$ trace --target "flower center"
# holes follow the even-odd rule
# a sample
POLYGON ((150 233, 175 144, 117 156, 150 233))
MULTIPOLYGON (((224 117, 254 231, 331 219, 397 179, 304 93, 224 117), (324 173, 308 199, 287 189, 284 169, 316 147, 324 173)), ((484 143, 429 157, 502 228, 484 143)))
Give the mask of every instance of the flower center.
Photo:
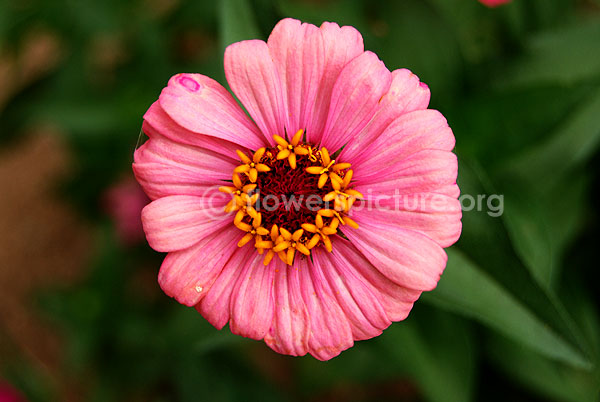
POLYGON ((299 130, 289 141, 277 135, 273 136, 277 146, 258 149, 251 155, 236 151, 242 164, 234 169, 231 186, 219 187, 220 191, 231 194, 232 198, 225 208, 226 212, 235 213, 233 220, 236 227, 246 233, 237 245, 241 247, 254 240, 254 246, 260 254, 265 253, 264 265, 268 265, 276 253, 287 265, 292 265, 297 252, 309 257, 312 249, 322 245, 327 251, 332 252, 331 236, 336 235, 340 224, 358 228, 357 224, 347 216, 353 204, 362 194, 352 188, 352 172, 350 164, 336 162, 325 147, 319 149, 307 143, 302 142, 303 130, 299 130))

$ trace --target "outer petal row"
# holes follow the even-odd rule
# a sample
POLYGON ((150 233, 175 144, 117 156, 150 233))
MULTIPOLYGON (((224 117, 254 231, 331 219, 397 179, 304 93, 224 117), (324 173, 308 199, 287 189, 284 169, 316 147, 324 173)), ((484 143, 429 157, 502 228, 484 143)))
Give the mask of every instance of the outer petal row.
POLYGON ((274 134, 291 136, 299 129, 305 129, 308 141, 321 144, 333 150, 338 149, 365 126, 375 113, 380 99, 388 90, 392 79, 390 73, 379 59, 371 52, 364 52, 362 37, 354 28, 325 23, 320 28, 291 19, 283 19, 274 29, 266 44, 258 40, 244 41, 230 45, 225 51, 225 69, 228 82, 266 137, 274 134))

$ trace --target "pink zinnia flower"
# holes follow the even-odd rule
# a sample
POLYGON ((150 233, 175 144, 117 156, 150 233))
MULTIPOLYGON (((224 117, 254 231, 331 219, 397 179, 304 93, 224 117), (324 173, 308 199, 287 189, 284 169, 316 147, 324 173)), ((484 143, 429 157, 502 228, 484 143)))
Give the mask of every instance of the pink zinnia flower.
POLYGON ((194 307, 217 329, 229 324, 232 333, 264 341, 278 353, 330 359, 360 340, 376 337, 394 321, 404 320, 422 292, 435 288, 448 259, 443 249, 457 241, 461 230, 461 214, 453 133, 441 113, 428 109, 430 89, 406 68, 390 72, 374 53, 364 50, 361 34, 353 28, 326 22, 319 27, 288 18, 278 23, 267 41, 250 40, 232 44, 226 49, 224 63, 228 83, 251 117, 247 116, 234 99, 218 82, 199 74, 176 74, 144 117, 143 130, 150 139, 136 151, 133 170, 152 202, 143 210, 142 219, 148 242, 157 251, 168 252, 158 276, 162 289, 180 303, 194 307))
POLYGON ((11 385, 0 380, 0 402, 26 402, 26 400, 19 391, 18 391, 11 385))
POLYGON ((513 0, 479 0, 479 2, 489 7, 496 7, 505 4, 509 3, 513 0))
POLYGON ((137 182, 131 176, 120 180, 107 189, 103 196, 103 206, 105 210, 114 222, 117 235, 120 242, 124 245, 128 246, 133 245, 139 242, 143 239, 143 231, 141 223, 141 211, 150 201, 137 182))

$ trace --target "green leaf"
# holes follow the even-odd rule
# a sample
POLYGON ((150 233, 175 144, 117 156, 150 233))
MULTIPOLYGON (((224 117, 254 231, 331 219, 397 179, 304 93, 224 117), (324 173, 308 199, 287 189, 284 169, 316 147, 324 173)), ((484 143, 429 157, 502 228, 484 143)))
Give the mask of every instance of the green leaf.
POLYGON ((500 368, 509 377, 523 386, 545 397, 553 400, 569 402, 592 402, 597 401, 598 394, 597 383, 592 374, 588 372, 575 369, 545 358, 541 355, 523 348, 518 345, 503 338, 496 336, 488 340, 487 349, 489 354, 496 367, 500 368))
POLYGON ((467 402, 473 400, 475 372, 475 359, 474 340, 465 322, 452 315, 439 310, 431 310, 418 313, 413 313, 409 319, 401 323, 394 324, 387 330, 382 339, 384 348, 381 355, 386 354, 395 363, 406 371, 419 385, 427 400, 431 402, 467 402))
POLYGON ((392 2, 375 2, 373 7, 369 11, 377 16, 381 25, 380 32, 376 32, 379 36, 370 48, 380 56, 390 70, 401 68, 407 68, 411 70, 430 86, 435 95, 434 100, 437 104, 452 103, 454 99, 462 80, 462 60, 459 50, 459 46, 454 33, 445 23, 430 5, 420 0, 408 0, 392 2))
POLYGON ((560 334, 550 327, 533 311, 517 299, 505 288, 486 273, 463 253, 455 249, 448 249, 449 258, 447 267, 435 291, 429 294, 424 295, 424 299, 446 309, 459 313, 477 320, 489 327, 548 357, 579 367, 587 368, 591 365, 587 358, 560 334))
POLYGON ((536 192, 534 188, 515 186, 508 188, 504 193, 505 208, 503 216, 509 235, 516 251, 540 285, 549 290, 555 288, 559 277, 562 259, 566 248, 574 238, 583 224, 587 210, 586 206, 589 180, 584 174, 576 177, 568 177, 556 183, 550 191, 536 192))
POLYGON ((492 178, 499 192, 505 195, 505 212, 503 217, 511 239, 517 252, 540 285, 548 289, 552 287, 558 277, 560 261, 566 247, 576 234, 584 219, 586 211, 584 206, 587 201, 587 179, 580 170, 597 151, 600 141, 600 88, 595 88, 557 127, 549 137, 537 145, 528 147, 522 152, 493 171, 492 178))
POLYGON ((450 0, 428 0, 452 30, 458 42, 462 54, 465 60, 470 63, 479 63, 493 55, 498 51, 499 43, 497 32, 497 25, 492 17, 496 17, 499 13, 491 12, 476 1, 450 0))
POLYGON ((600 141, 600 87, 595 87, 590 96, 574 111, 564 121, 549 138, 538 146, 528 149, 521 154, 506 163, 504 167, 493 173, 493 176, 517 178, 522 178, 526 183, 530 183, 539 188, 551 186, 556 181, 558 177, 583 164, 597 151, 600 141), (551 170, 552 174, 548 174, 551 170))
POLYGON ((582 105, 585 105, 590 94, 589 88, 552 85, 543 87, 511 89, 498 92, 483 90, 461 101, 453 102, 449 107, 445 107, 444 113, 457 137, 457 146, 461 154, 472 156, 484 163, 488 171, 493 171, 503 167, 506 160, 535 147, 570 116, 572 112, 582 105))
POLYGON ((506 87, 538 85, 548 83, 571 85, 580 81, 599 77, 600 73, 600 22, 596 19, 585 22, 580 22, 571 26, 545 31, 534 36, 526 43, 524 54, 513 62, 502 74, 496 82, 497 87, 506 87))
POLYGON ((224 0, 220 2, 220 39, 222 49, 232 43, 244 40, 253 39, 261 39, 262 37, 256 23, 253 12, 247 0, 224 0))
POLYGON ((366 19, 366 8, 363 0, 343 0, 320 2, 292 1, 284 0, 276 0, 275 2, 281 15, 298 19, 319 26, 325 21, 330 21, 338 23, 340 25, 350 25, 356 27, 364 36, 367 32, 368 26, 366 19))

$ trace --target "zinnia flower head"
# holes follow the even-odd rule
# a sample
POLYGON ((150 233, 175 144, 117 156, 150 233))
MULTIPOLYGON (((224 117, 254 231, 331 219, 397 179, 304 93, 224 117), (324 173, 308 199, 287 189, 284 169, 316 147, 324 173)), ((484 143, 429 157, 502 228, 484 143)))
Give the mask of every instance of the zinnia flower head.
POLYGON ((143 130, 150 139, 136 151, 133 170, 152 202, 143 210, 142 219, 148 242, 155 250, 168 253, 160 269, 159 282, 163 290, 182 304, 195 307, 216 329, 229 324, 232 333, 260 340, 279 353, 330 359, 360 340, 380 335, 392 322, 405 319, 421 292, 435 288, 448 259, 443 251, 460 237, 461 215, 453 134, 441 113, 428 109, 430 89, 406 68, 390 72, 374 53, 364 50, 362 37, 354 28, 327 22, 320 27, 285 18, 276 25, 267 42, 249 39, 227 47, 224 62, 227 81, 251 117, 247 116, 228 92, 214 80, 199 74, 177 74, 144 116, 143 130))

